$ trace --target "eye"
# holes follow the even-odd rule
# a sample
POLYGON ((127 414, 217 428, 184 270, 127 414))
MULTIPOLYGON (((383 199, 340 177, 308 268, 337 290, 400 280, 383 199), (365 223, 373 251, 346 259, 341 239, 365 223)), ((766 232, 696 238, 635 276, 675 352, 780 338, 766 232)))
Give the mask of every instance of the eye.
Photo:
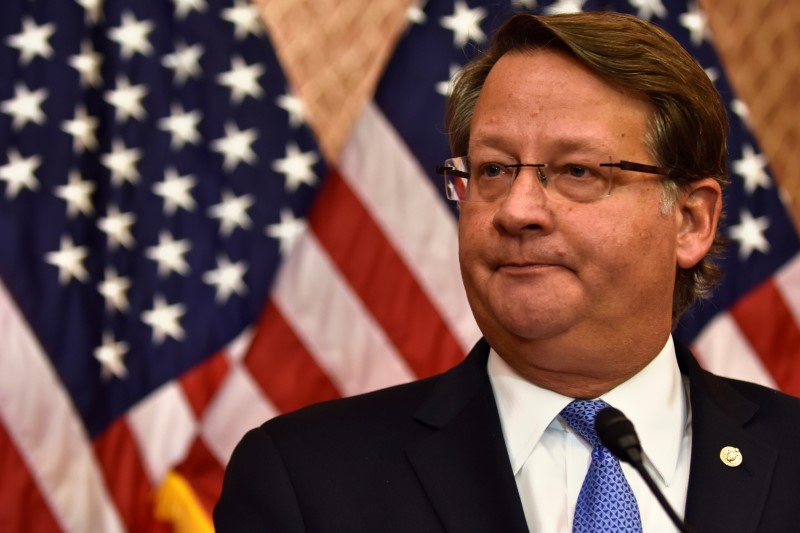
POLYGON ((478 175, 482 177, 486 177, 491 178, 499 177, 507 173, 507 170, 505 166, 497 163, 487 163, 481 165, 479 171, 478 175))
POLYGON ((567 165, 565 169, 566 173, 571 177, 576 178, 581 178, 588 177, 587 174, 588 172, 586 167, 581 165, 576 165, 567 165))

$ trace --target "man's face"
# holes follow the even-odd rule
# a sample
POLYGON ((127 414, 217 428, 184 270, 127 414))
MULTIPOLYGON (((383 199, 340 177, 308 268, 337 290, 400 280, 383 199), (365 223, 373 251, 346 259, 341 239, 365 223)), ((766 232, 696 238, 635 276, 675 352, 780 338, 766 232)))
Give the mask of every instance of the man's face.
MULTIPOLYGON (((463 202, 459 222, 460 263, 467 295, 479 326, 493 347, 514 366, 532 364, 556 371, 574 371, 599 359, 605 364, 610 363, 605 354, 615 351, 624 359, 634 350, 658 353, 670 331, 677 227, 675 213, 660 214, 662 186, 658 176, 615 170, 614 187, 608 197, 582 203, 563 199, 542 187, 531 168, 523 168, 515 180, 507 198, 491 203, 463 202)), ((469 155, 511 157, 521 163, 547 163, 554 160, 597 158, 599 162, 626 160, 656 165, 643 142, 651 109, 646 101, 603 81, 570 57, 551 51, 508 53, 497 62, 484 84, 471 124, 469 155)))

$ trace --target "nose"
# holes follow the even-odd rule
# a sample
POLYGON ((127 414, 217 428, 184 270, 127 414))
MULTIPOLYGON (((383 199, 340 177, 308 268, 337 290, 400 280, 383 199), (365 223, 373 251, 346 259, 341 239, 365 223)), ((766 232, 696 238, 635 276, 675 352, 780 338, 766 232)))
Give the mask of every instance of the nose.
POLYGON ((550 199, 548 198, 539 168, 522 167, 511 185, 508 195, 499 206, 493 218, 493 222, 500 232, 512 235, 534 232, 546 234, 552 231, 554 222, 550 199))

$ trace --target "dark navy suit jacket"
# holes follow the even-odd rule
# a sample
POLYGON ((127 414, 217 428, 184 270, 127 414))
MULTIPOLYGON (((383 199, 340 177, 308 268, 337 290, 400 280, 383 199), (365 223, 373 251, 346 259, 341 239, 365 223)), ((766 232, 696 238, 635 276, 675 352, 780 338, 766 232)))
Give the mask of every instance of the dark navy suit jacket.
MULTIPOLYGON (((351 398, 322 403, 273 419, 246 434, 235 450, 226 471, 222 494, 214 512, 215 527, 219 533, 260 531, 287 532, 523 532, 528 530, 502 435, 500 420, 486 369, 489 346, 482 339, 461 364, 439 376, 351 398)), ((689 377, 692 412, 692 453, 685 519, 698 532, 800 532, 800 400, 756 385, 717 377, 701 369, 687 349, 676 346, 681 371, 689 377), (736 468, 726 466, 718 456, 725 445, 740 448, 744 462, 736 468)))

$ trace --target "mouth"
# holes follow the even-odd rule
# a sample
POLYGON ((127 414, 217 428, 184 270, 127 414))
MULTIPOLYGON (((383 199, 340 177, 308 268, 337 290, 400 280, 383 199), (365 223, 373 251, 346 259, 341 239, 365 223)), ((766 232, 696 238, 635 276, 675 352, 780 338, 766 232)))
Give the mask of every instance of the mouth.
POLYGON ((497 267, 497 271, 509 275, 530 275, 544 273, 557 269, 561 269, 565 267, 557 264, 549 263, 534 262, 532 263, 507 263, 501 264, 497 267))

